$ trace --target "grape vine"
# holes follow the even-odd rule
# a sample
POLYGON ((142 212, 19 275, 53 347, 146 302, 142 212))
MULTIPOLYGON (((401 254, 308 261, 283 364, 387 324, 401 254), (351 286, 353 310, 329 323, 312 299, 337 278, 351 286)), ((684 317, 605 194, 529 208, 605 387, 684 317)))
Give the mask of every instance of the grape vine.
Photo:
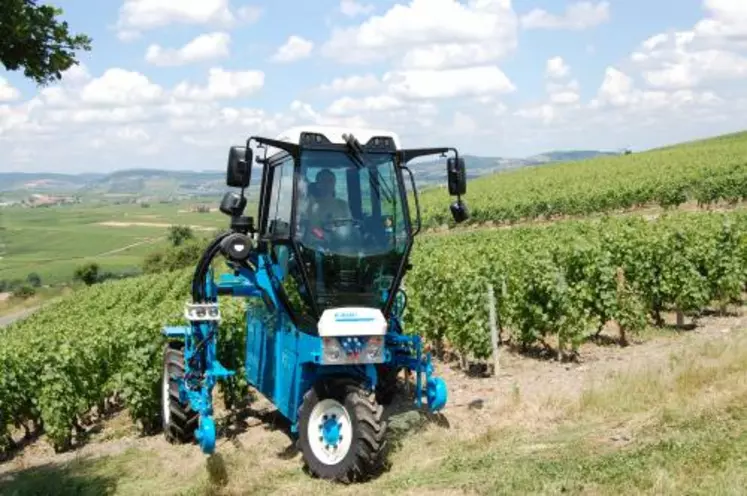
MULTIPOLYGON (((429 340, 477 358, 488 357, 491 347, 486 296, 488 283, 496 289, 498 321, 514 342, 526 347, 556 338, 564 352, 572 353, 582 341, 608 321, 615 320, 626 333, 642 328, 649 316, 655 323, 668 308, 694 315, 713 302, 721 306, 739 302, 747 286, 747 212, 739 211, 728 213, 670 213, 652 222, 638 217, 564 222, 544 227, 528 227, 419 238, 413 254, 414 269, 407 275, 408 306, 405 316, 408 332, 420 333, 429 340)), ((42 310, 23 321, 0 330, 0 450, 12 446, 11 429, 43 429, 56 451, 69 448, 84 417, 119 402, 144 434, 159 428, 162 326, 183 324, 183 304, 188 300, 191 269, 96 284, 42 310)), ((243 377, 244 301, 223 296, 218 355, 223 364, 238 371, 236 378, 220 386, 229 407, 247 392, 243 377)))

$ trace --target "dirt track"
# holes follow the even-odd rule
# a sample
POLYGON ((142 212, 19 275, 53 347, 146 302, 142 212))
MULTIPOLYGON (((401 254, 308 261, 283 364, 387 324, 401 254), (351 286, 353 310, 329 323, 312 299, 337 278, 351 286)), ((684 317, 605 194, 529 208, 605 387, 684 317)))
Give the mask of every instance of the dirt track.
POLYGON ((30 315, 34 312, 41 307, 34 307, 12 314, 4 316, 0 316, 0 327, 4 327, 9 325, 16 321, 24 318, 30 315))

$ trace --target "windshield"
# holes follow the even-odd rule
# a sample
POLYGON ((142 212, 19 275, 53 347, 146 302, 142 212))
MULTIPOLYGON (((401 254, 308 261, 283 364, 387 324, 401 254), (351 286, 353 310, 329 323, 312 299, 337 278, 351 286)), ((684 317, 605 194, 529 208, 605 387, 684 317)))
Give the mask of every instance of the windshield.
POLYGON ((298 186, 295 240, 299 247, 311 292, 321 310, 344 306, 357 306, 383 308, 409 242, 409 225, 405 218, 404 195, 400 188, 392 154, 364 154, 362 166, 344 151, 305 150, 301 154, 298 186))

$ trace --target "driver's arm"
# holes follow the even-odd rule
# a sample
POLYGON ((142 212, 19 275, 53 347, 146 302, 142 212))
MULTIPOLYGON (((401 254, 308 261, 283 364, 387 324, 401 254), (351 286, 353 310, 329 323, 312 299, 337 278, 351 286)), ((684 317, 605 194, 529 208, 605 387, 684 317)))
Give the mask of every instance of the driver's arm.
POLYGON ((342 218, 347 219, 352 218, 351 212, 347 202, 341 199, 337 199, 335 203, 335 209, 334 216, 338 218, 342 218))

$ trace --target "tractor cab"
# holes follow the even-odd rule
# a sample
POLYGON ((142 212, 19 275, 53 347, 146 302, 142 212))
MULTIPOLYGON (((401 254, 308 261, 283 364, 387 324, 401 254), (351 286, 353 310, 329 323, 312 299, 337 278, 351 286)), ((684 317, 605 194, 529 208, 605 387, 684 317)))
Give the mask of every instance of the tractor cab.
MULTIPOLYGON (((275 139, 253 137, 263 154, 256 161, 263 166, 259 191, 258 222, 253 234, 259 250, 271 259, 271 278, 296 325, 303 331, 317 334, 321 326, 334 315, 334 322, 368 321, 377 328, 385 324, 398 289, 408 267, 408 258, 415 236, 420 228, 420 215, 414 178, 407 166, 408 161, 419 156, 446 153, 450 148, 402 150, 398 136, 392 132, 364 129, 352 130, 315 126, 308 128, 293 128, 275 139), (410 201, 406 185, 410 181, 414 203, 410 201)), ((247 141, 247 147, 232 147, 228 167, 229 185, 248 188, 253 153, 247 141)), ((449 191, 458 196, 464 193, 465 178, 463 160, 456 157, 448 160, 449 191)), ((452 206, 452 213, 457 223, 467 218, 465 205, 459 199, 452 206)), ((384 329, 370 328, 372 334, 384 333, 384 329)))

